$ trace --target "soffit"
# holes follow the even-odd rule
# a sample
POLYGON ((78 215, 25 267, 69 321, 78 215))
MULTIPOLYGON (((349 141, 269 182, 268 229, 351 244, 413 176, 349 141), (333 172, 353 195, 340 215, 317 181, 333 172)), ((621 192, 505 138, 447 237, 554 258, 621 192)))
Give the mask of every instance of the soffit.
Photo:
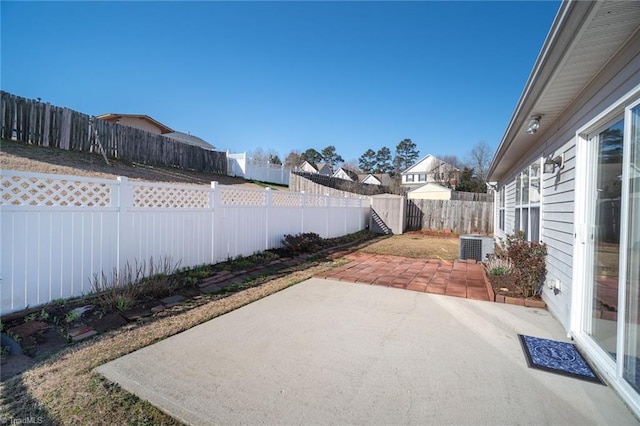
MULTIPOLYGON (((547 69, 549 78, 531 81, 534 76, 530 77, 531 88, 521 98, 492 164, 489 178, 494 181, 500 180, 531 148, 543 138, 547 130, 559 127, 556 121, 590 83, 606 66, 624 44, 640 28, 640 2, 630 1, 596 2, 584 22, 578 24, 572 41, 559 56, 561 59, 543 64, 547 69), (542 115, 541 126, 536 134, 530 136, 523 131, 530 116, 542 115), (526 95, 537 94, 537 98, 533 99, 526 95)), ((559 47, 551 45, 550 50, 559 47)), ((543 69, 537 74, 545 74, 543 69)), ((550 33, 548 39, 554 35, 550 33)))

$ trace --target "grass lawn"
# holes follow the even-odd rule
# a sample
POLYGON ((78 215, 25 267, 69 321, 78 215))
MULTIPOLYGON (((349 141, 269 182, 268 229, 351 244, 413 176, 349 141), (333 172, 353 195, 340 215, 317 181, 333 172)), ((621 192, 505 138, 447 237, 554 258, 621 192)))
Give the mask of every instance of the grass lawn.
POLYGON ((373 243, 358 251, 366 253, 401 256, 413 258, 435 259, 452 261, 458 259, 459 251, 458 238, 455 236, 428 236, 421 232, 411 232, 399 235, 395 235, 387 239, 373 243))
MULTIPOLYGON (((95 367, 174 335, 312 277, 328 269, 344 263, 344 259, 338 259, 332 263, 317 264, 290 274, 218 299, 205 302, 181 305, 161 313, 155 317, 125 326, 64 350, 22 374, 11 378, 1 384, 0 417, 3 423, 71 424, 180 424, 148 403, 127 392, 92 371, 95 367)), ((457 258, 458 250, 456 237, 429 237, 417 232, 382 239, 357 250, 364 252, 451 260, 457 258)))

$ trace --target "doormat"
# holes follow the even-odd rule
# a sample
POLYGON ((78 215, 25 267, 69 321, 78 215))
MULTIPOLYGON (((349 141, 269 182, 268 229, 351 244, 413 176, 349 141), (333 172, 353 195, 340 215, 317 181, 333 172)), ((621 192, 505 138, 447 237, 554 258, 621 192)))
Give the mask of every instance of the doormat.
POLYGON ((529 367, 584 380, 605 385, 577 350, 573 344, 518 334, 529 367))

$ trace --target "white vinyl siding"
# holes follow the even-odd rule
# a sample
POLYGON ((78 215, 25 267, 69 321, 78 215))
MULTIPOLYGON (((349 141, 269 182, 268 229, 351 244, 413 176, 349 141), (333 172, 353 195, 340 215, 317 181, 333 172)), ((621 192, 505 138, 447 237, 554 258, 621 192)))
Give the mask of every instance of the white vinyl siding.
POLYGON ((557 169, 554 173, 542 175, 542 191, 544 203, 542 214, 541 239, 547 244, 547 282, 551 283, 557 280, 561 283, 561 291, 555 295, 553 290, 545 287, 545 299, 550 309, 560 319, 564 326, 568 328, 570 314, 572 283, 573 279, 572 274, 574 233, 575 187, 575 140, 573 139, 553 153, 553 157, 564 154, 564 163, 562 169, 557 169))

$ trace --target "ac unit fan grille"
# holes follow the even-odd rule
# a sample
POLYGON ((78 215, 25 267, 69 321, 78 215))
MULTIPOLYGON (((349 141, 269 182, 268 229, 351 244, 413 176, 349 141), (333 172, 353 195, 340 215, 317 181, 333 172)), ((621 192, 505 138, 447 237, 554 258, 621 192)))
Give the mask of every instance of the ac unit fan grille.
POLYGON ((464 260, 471 259, 478 261, 482 261, 485 260, 486 256, 494 252, 493 248, 494 242, 493 238, 479 235, 464 235, 460 237, 459 246, 459 258, 464 260))

